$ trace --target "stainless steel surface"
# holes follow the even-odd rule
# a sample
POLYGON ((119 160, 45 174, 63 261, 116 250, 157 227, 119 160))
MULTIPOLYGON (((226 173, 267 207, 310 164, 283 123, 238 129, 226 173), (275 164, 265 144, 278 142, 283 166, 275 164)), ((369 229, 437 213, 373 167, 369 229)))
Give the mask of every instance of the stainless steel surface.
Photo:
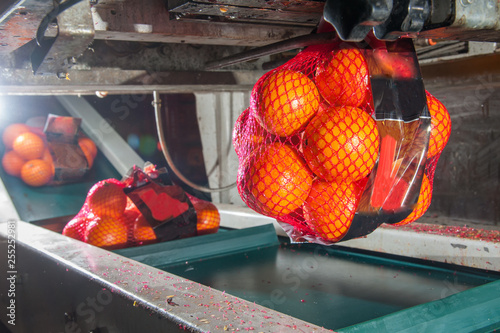
POLYGON ((276 54, 282 52, 301 48, 307 46, 321 44, 326 44, 333 41, 336 37, 336 33, 332 32, 330 33, 324 33, 302 36, 297 37, 273 44, 268 45, 253 49, 214 61, 208 62, 206 65, 206 69, 210 70, 228 66, 247 61, 253 60, 268 55, 276 54))
MULTIPOLYGON (((37 41, 40 45, 36 47, 31 57, 33 66, 33 70, 36 74, 43 75, 57 75, 64 78, 67 70, 73 66, 77 59, 87 48, 94 38, 94 26, 90 10, 90 3, 87 1, 80 1, 59 14, 57 18, 58 33, 56 37, 46 38, 37 41)), ((37 36, 37 39, 43 36, 44 30, 41 36, 37 36)))
POLYGON ((232 0, 220 1, 187 1, 168 1, 170 14, 176 19, 181 20, 200 20, 242 23, 242 22, 251 23, 283 25, 294 27, 301 26, 315 27, 319 22, 322 16, 324 2, 320 1, 300 0, 302 1, 275 1, 271 2, 243 0, 231 1, 232 0))
POLYGON ((154 0, 148 1, 146 6, 144 3, 130 0, 126 1, 112 0, 114 1, 101 1, 93 7, 92 11, 96 25, 96 39, 106 39, 149 42, 180 43, 222 45, 236 45, 259 46, 289 38, 310 33, 312 27, 269 25, 242 23, 187 21, 171 19, 164 0, 154 0))
POLYGON ((64 94, 68 95, 93 94, 97 91, 106 91, 110 93, 151 93, 155 90, 171 93, 227 91, 243 91, 250 90, 258 79, 264 72, 258 71, 212 72, 158 72, 150 73, 144 70, 122 70, 113 68, 89 70, 69 70, 68 75, 68 80, 61 80, 55 77, 33 76, 31 70, 25 69, 4 68, 0 73, 0 94, 51 95, 59 95, 64 94))
MULTIPOLYGON (((324 332, 328 330, 284 314, 172 274, 142 264, 135 261, 24 222, 17 221, 17 239, 16 246, 19 259, 16 278, 17 326, 10 326, 14 332, 34 332, 43 327, 44 332, 59 332, 69 330, 86 332, 98 329, 102 332, 112 333, 137 332, 166 332, 187 330, 195 332, 233 331, 286 332, 292 328, 299 332, 324 332), (48 305, 52 315, 46 315, 48 305)), ((0 246, 6 246, 7 223, 0 223, 0 246)), ((1 279, 0 288, 5 291, 7 280, 1 279)), ((1 260, 0 267, 6 272, 6 262, 1 260)))
MULTIPOLYGON (((51 10, 53 9, 54 5, 52 1, 38 0, 21 0, 19 1, 15 1, 10 8, 6 10, 0 18, 0 55, 9 53, 24 45, 30 41, 35 37, 38 26, 43 17, 51 10)), ((53 31, 49 31, 48 34, 53 36, 53 31)), ((53 30, 53 28, 49 28, 49 30, 53 30)))
MULTIPOLYGON (((418 228, 413 229, 393 228, 381 226, 366 237, 340 242, 338 246, 379 252, 427 260, 496 271, 500 271, 500 245, 491 241, 464 238, 452 233, 431 234, 424 232, 417 232, 418 228)), ((246 207, 240 207, 224 204, 217 204, 221 219, 221 226, 237 229, 272 223, 275 227, 277 234, 281 236, 287 236, 278 223, 273 219, 261 215, 246 207)), ((440 218, 434 218, 434 223, 439 224, 440 218)), ((415 222, 411 225, 417 225, 426 226, 415 222)))

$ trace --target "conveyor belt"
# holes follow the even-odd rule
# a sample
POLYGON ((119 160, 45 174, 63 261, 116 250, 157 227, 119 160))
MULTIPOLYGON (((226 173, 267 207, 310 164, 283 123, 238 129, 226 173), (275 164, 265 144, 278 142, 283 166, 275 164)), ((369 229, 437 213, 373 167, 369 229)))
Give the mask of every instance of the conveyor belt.
POLYGON ((311 244, 290 244, 283 238, 279 244, 265 241, 268 233, 273 233, 272 226, 267 226, 225 231, 207 238, 203 237, 176 241, 133 249, 119 250, 119 254, 214 288, 323 327, 336 330, 392 314, 399 314, 398 311, 425 304, 495 281, 500 278, 500 274, 456 266, 392 256, 378 255, 370 252, 346 250, 339 247, 327 247, 311 244), (192 243, 188 247, 183 245, 186 241, 192 243), (240 241, 246 238, 245 247, 240 241), (164 247, 165 251, 161 252, 159 247, 164 247))

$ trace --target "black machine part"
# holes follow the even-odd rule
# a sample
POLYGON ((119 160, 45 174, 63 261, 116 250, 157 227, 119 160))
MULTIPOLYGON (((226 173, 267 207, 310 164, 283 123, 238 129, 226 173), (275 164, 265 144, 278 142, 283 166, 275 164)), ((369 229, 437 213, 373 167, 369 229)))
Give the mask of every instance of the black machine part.
POLYGON ((394 40, 400 37, 415 37, 452 39, 476 41, 500 41, 500 7, 497 2, 489 0, 386 0, 382 1, 368 0, 346 1, 326 0, 324 11, 324 19, 333 25, 338 33, 340 38, 347 41, 362 41, 372 29, 375 37, 382 40, 394 40))

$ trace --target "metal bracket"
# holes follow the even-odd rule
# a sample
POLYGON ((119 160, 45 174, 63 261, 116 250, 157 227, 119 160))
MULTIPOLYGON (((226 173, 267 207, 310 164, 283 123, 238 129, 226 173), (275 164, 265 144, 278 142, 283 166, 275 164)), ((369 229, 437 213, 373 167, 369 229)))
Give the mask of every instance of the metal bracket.
POLYGON ((39 42, 41 46, 37 46, 33 52, 31 58, 33 73, 40 75, 56 75, 60 78, 66 78, 66 73, 76 62, 76 58, 83 53, 94 38, 95 30, 94 32, 93 21, 90 9, 90 3, 87 1, 80 1, 58 15, 57 19, 58 29, 58 33, 56 37, 52 38, 45 38, 39 42))
POLYGON ((393 6, 393 0, 361 0, 349 1, 327 0, 325 5, 323 14, 326 21, 334 26, 340 38, 347 41, 362 41, 374 26, 386 21, 391 13, 393 6))

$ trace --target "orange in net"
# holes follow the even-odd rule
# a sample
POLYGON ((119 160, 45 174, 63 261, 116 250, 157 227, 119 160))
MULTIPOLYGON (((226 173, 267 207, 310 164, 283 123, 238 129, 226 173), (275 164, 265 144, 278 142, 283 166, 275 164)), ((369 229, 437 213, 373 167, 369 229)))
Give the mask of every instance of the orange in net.
POLYGON ((5 129, 2 136, 3 142, 6 148, 7 149, 11 149, 13 148, 13 144, 16 138, 20 135, 26 132, 30 132, 30 127, 24 124, 18 123, 14 123, 16 124, 12 124, 5 128, 5 129))
POLYGON ((51 180, 53 176, 53 169, 51 165, 45 161, 40 159, 35 159, 29 161, 25 163, 21 169, 21 178, 26 184, 31 186, 36 187, 42 186, 48 184, 51 180))
POLYGON ((448 141, 449 137, 451 133, 451 119, 449 114, 447 110, 442 103, 428 92, 426 92, 427 98, 427 103, 428 107, 431 117, 431 130, 429 140, 428 150, 427 157, 428 159, 442 152, 448 141))
POLYGON ((119 181, 115 179, 108 179, 96 183, 89 191, 87 198, 87 204, 92 213, 100 217, 110 216, 108 217, 118 218, 122 216, 127 205, 127 197, 123 191, 124 185, 119 181))
POLYGON ((42 158, 45 148, 45 144, 42 138, 35 134, 30 132, 26 132, 21 134, 14 140, 13 145, 13 149, 22 157, 27 160, 38 159, 42 158))
POLYGON ((156 241, 157 237, 153 229, 142 214, 140 214, 136 219, 134 224, 133 233, 133 237, 135 241, 143 243, 147 243, 151 242, 156 241))
POLYGON ((93 220, 89 222, 85 235, 85 242, 98 247, 117 248, 124 246, 127 241, 127 227, 126 223, 122 217, 118 218, 114 218, 107 216, 101 218, 97 217, 93 220))
POLYGON ((432 197, 432 185, 427 177, 424 173, 422 180, 421 190, 420 188, 419 197, 417 203, 410 215, 400 222, 394 225, 403 225, 408 224, 416 220, 422 216, 426 212, 430 205, 432 197))
POLYGON ((52 168, 52 174, 54 177, 55 173, 55 168, 52 156, 49 149, 47 148, 46 147, 42 156, 42 160, 46 161, 52 168))
POLYGON ((96 157, 97 153, 97 148, 95 144, 91 139, 84 137, 78 139, 78 143, 81 149, 85 152, 84 148, 82 147, 86 147, 85 149, 86 149, 92 158, 92 160, 96 157))
POLYGON ((7 151, 2 158, 2 166, 5 172, 10 175, 13 176, 19 177, 21 173, 22 166, 26 163, 26 160, 22 158, 19 154, 14 151, 7 151))
POLYGON ((80 147, 86 159, 88 164, 88 168, 92 168, 94 160, 94 158, 92 154, 92 152, 88 146, 84 145, 80 145, 80 147))
POLYGON ((312 175, 305 163, 295 150, 289 146, 277 143, 266 146, 266 149, 261 152, 256 150, 252 156, 247 162, 246 169, 244 172, 246 182, 245 187, 251 194, 251 201, 259 211, 270 216, 279 217, 290 213, 301 206, 309 194, 312 184, 312 175))
POLYGON ((304 205, 304 214, 308 225, 320 236, 325 240, 334 241, 340 241, 349 229, 356 211, 360 194, 360 190, 354 182, 329 182, 317 180, 313 183, 311 191, 304 205))
POLYGON ((190 195, 187 195, 192 203, 197 215, 197 234, 200 235, 215 233, 218 231, 220 223, 220 215, 215 205, 210 202, 199 199, 190 195))
POLYGON ((318 110, 320 99, 319 93, 313 81, 305 75, 301 73, 289 70, 278 70, 265 78, 259 86, 257 108, 257 119, 264 128, 271 133, 280 136, 290 136, 298 132, 314 115, 318 110))
POLYGON ((88 223, 87 216, 81 214, 76 215, 71 221, 67 223, 62 232, 63 235, 82 241, 84 241, 84 238, 88 223))
POLYGON ((369 76, 367 63, 362 53, 357 49, 344 49, 334 51, 317 66, 315 77, 315 83, 322 97, 332 105, 358 107, 367 102, 367 96, 369 96, 369 76))
POLYGON ((259 145, 263 143, 270 134, 266 132, 264 128, 258 124, 254 117, 250 113, 248 108, 243 111, 236 121, 233 130, 233 145, 236 152, 238 156, 245 156, 247 152, 251 152, 254 149, 259 145))
POLYGON ((303 140, 303 149, 304 157, 308 165, 315 174, 328 181, 339 181, 349 179, 353 181, 359 180, 367 176, 372 170, 378 157, 379 145, 379 135, 375 121, 365 112, 359 108, 349 107, 333 107, 322 112, 312 119, 305 130, 303 140))

